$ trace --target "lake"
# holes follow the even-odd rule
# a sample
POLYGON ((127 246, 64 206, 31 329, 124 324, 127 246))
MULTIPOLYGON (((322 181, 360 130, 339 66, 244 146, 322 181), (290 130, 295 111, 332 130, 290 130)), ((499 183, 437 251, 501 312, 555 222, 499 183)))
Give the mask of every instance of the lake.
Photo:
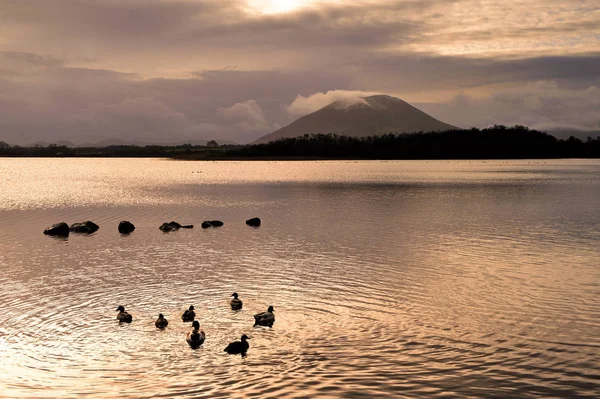
POLYGON ((439 161, 185 162, 156 159, 0 159, 0 387, 2 397, 133 397, 382 398, 386 397, 427 398, 600 398, 600 160, 439 161), (41 234, 45 227, 58 222, 74 223, 90 219, 101 226, 97 233, 58 239, 41 234), (190 348, 184 338, 191 325, 179 317, 192 304, 207 340, 197 351, 190 348), (248 357, 228 355, 222 349, 243 334, 250 336, 248 357), (253 327, 253 314, 265 311, 270 304, 276 309, 274 327, 253 327), (157 227, 172 220, 196 227, 163 234, 157 227), (133 324, 118 324, 116 306, 123 305, 133 316, 133 324), (123 237, 116 230, 120 220, 133 221, 136 231, 123 237), (238 292, 245 305, 238 313, 229 308, 231 293, 238 292), (160 312, 171 322, 165 330, 157 330, 153 323, 160 312), (224 227, 202 230, 201 221, 222 219, 224 227), (260 228, 246 227, 245 220, 257 216, 264 222, 260 228))

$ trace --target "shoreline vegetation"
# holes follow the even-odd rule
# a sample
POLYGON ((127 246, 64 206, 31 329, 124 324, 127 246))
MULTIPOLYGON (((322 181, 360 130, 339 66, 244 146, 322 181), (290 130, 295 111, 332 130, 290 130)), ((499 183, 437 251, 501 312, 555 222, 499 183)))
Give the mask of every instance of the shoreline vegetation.
POLYGON ((144 146, 122 145, 103 147, 71 147, 56 145, 26 147, 9 145, 0 140, 0 157, 138 157, 169 158, 183 160, 410 160, 463 159, 546 159, 569 158, 600 158, 600 136, 595 138, 588 137, 586 142, 571 136, 568 140, 558 139, 552 135, 522 126, 507 127, 501 125, 483 129, 450 130, 443 132, 424 132, 400 134, 389 134, 365 137, 351 137, 334 134, 320 134, 281 139, 266 144, 246 145, 213 145, 202 146, 187 144, 175 146, 148 145, 144 146))

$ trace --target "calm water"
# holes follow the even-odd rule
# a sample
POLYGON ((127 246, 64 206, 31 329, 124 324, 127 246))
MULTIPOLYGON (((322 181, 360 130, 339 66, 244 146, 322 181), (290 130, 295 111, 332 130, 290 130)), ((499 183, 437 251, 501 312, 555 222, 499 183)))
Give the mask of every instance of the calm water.
POLYGON ((504 398, 551 397, 600 398, 600 161, 324 162, 180 162, 163 160, 57 159, 0 159, 0 396, 5 397, 311 397, 504 398), (44 236, 41 231, 51 223, 89 220, 102 226, 93 236, 72 235, 66 240, 44 236), (184 309, 194 304, 207 340, 199 350, 190 350, 184 339, 189 327, 178 318, 184 309), (248 357, 226 356, 222 348, 245 333, 251 337, 248 357), (273 328, 252 328, 253 315, 271 305, 275 307, 276 321, 273 328), (164 234, 157 227, 170 220, 196 224, 196 229, 164 234), (114 309, 122 303, 135 317, 131 325, 118 325, 114 309), (243 311, 235 313, 228 308, 229 295, 235 290, 245 302, 243 311), (119 236, 116 227, 125 218, 138 227, 130 236, 119 236), (161 311, 171 321, 166 331, 158 331, 152 323, 161 311), (223 219, 223 228, 201 230, 201 221, 223 219), (257 215, 264 220, 259 230, 247 227, 243 221, 257 215))

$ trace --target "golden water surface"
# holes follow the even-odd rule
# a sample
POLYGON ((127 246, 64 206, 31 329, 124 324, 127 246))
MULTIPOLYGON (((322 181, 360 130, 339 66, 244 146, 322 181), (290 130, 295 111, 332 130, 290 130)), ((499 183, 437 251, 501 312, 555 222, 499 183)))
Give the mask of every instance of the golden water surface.
POLYGON ((0 159, 0 397, 174 397, 207 398, 230 397, 457 398, 600 397, 600 162, 580 160, 526 161, 264 162, 182 162, 154 159, 5 159, 0 159), (101 225, 98 233, 58 239, 42 235, 43 228, 59 221, 72 223, 90 219, 101 225), (192 304, 207 338, 201 349, 192 350, 184 340, 190 324, 181 322, 180 314, 192 304), (248 357, 228 356, 222 349, 243 333, 251 337, 248 357), (272 328, 253 328, 253 314, 264 311, 273 304, 277 321, 272 328), (157 227, 171 220, 197 227, 164 234, 157 227), (120 325, 116 320, 116 306, 123 305, 133 316, 133 323, 120 325), (119 220, 129 220, 137 226, 133 234, 123 237, 116 231, 119 220), (227 302, 235 290, 245 303, 241 312, 232 312, 227 302), (201 230, 200 222, 217 218, 225 223, 222 228, 201 230), (153 326, 159 312, 171 322, 163 332, 153 326), (249 228, 243 221, 256 215, 264 221, 260 229, 249 228))

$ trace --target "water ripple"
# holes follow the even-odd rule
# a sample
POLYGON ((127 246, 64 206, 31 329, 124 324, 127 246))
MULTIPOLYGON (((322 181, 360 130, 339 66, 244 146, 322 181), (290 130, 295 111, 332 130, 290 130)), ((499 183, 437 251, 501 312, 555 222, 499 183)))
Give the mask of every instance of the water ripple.
POLYGON ((48 160, 9 160, 1 172, 12 174, 1 183, 0 276, 2 313, 0 325, 0 387, 5 397, 207 397, 346 397, 500 398, 557 397, 597 398, 600 391, 600 281, 598 248, 600 217, 598 163, 562 161, 540 166, 514 160, 507 164, 367 162, 313 163, 192 163, 149 160, 64 160, 69 180, 56 168, 48 169, 48 160), (95 234, 59 240, 41 235, 43 228, 58 221, 76 222, 91 219, 102 227, 95 234), (184 342, 191 323, 182 322, 179 315, 192 304, 208 340, 195 351, 184 342), (248 357, 226 355, 222 348, 245 333, 251 337, 248 357), (253 327, 253 315, 271 305, 275 306, 275 327, 253 327), (197 225, 195 229, 163 234, 157 227, 170 219, 197 225), (117 323, 115 306, 123 304, 135 319, 130 325, 117 323), (135 233, 122 237, 115 228, 122 219, 134 221, 135 233), (229 310, 229 295, 236 290, 245 303, 241 311, 229 310), (223 219, 222 228, 201 230, 201 220, 223 219), (243 221, 258 214, 264 221, 262 228, 250 229, 243 221), (153 327, 159 312, 170 320, 165 331, 153 327))

